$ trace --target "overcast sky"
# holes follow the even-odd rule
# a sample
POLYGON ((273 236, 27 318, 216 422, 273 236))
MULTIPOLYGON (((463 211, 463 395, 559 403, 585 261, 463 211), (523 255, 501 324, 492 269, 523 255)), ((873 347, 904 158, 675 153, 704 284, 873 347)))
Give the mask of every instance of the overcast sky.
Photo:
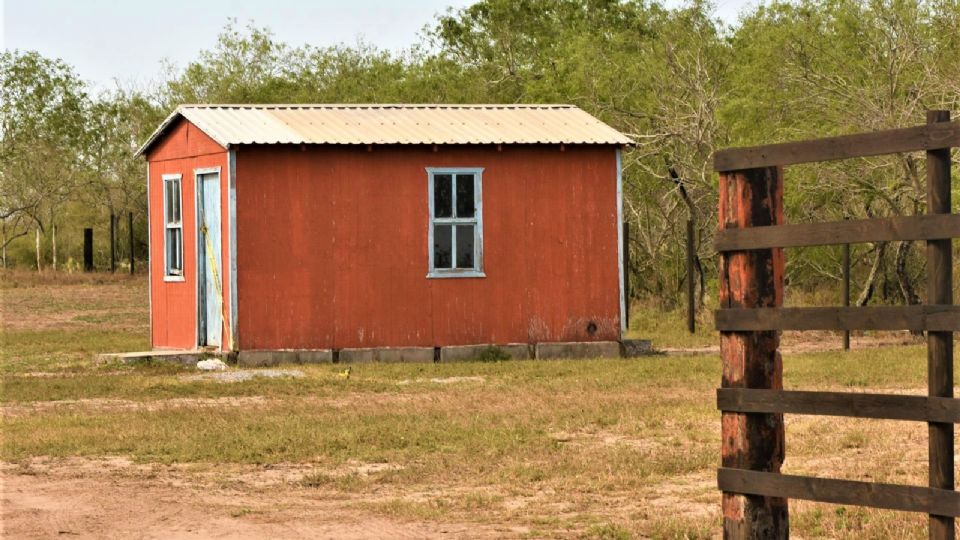
MULTIPOLYGON (((236 18, 242 25, 252 20, 257 26, 270 28, 280 40, 296 45, 307 43, 318 46, 355 43, 360 39, 382 48, 399 50, 415 42, 420 31, 450 7, 458 8, 473 3, 469 0, 169 0, 145 2, 141 0, 1 0, 0 42, 7 49, 37 50, 45 56, 62 58, 75 67, 81 77, 100 88, 112 88, 115 80, 144 86, 160 77, 162 59, 181 67, 196 57, 197 53, 212 46, 229 17, 236 18)), ((744 6, 757 3, 750 0, 716 0, 718 16, 732 24, 744 6)), ((665 0, 666 5, 679 5, 683 0, 665 0)))

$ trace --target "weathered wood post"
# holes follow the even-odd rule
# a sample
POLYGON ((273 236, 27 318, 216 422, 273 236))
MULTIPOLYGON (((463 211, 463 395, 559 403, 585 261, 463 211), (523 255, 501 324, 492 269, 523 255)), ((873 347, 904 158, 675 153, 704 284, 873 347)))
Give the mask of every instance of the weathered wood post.
POLYGON ((624 325, 629 331, 630 311, 630 303, 631 295, 629 277, 630 260, 629 247, 630 243, 629 236, 629 225, 625 220, 622 226, 622 252, 624 305, 624 325))
MULTIPOLYGON (((720 172, 719 222, 722 229, 783 224, 783 173, 781 167, 764 167, 754 169, 720 172)), ((723 252, 720 258, 720 300, 722 308, 754 308, 783 306, 784 264, 783 248, 723 252)), ((722 467, 779 473, 784 457, 785 432, 782 414, 722 412, 722 467)), ((782 389, 782 361, 779 351, 779 333, 775 331, 720 332, 723 369, 721 387, 730 388, 782 389)), ((755 496, 724 492, 722 498, 724 537, 730 539, 787 538, 789 531, 787 499, 780 497, 755 496)))
POLYGON ((83 248, 84 272, 91 272, 93 269, 93 228, 84 228, 84 243, 83 248))
MULTIPOLYGON (((953 490, 955 485, 954 452, 954 425, 950 423, 929 422, 928 426, 929 436, 929 487, 953 490)), ((928 395, 953 398, 953 332, 929 331, 928 336, 928 395)), ((928 305, 953 305, 951 239, 927 241, 928 305)), ((927 151, 927 192, 928 214, 951 214, 950 148, 927 151)), ((938 540, 955 538, 955 520, 951 517, 930 515, 929 538, 938 540)), ((927 123, 950 122, 950 111, 927 111, 927 123)))
POLYGON ((128 211, 128 227, 129 261, 129 266, 130 274, 134 276, 135 270, 134 242, 133 213, 128 211))
POLYGON ((111 273, 115 273, 116 269, 116 244, 115 240, 116 232, 116 225, 117 221, 115 216, 112 212, 110 215, 110 269, 111 273))

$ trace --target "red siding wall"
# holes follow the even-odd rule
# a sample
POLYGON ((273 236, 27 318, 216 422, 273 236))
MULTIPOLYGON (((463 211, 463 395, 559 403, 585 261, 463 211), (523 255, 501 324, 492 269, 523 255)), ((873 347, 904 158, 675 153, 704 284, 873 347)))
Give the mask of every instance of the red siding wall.
MULTIPOLYGON (((214 167, 221 167, 222 224, 222 260, 221 272, 224 282, 224 292, 229 291, 229 274, 225 270, 229 268, 228 191, 227 151, 187 121, 180 121, 148 152, 149 172, 151 304, 152 345, 157 348, 193 349, 197 344, 197 267, 196 190, 195 169, 214 167), (181 174, 184 262, 184 281, 165 281, 164 243, 163 188, 162 177, 166 174, 181 174)), ((229 307, 229 294, 225 294, 225 301, 229 307)), ((227 344, 225 335, 222 343, 227 344)))
POLYGON ((408 346, 551 341, 610 340, 619 338, 618 239, 615 150, 611 147, 509 147, 438 147, 374 147, 372 153, 361 147, 244 146, 237 151, 237 226, 239 347, 247 349, 408 346), (428 204, 426 167, 483 167, 484 278, 428 279, 428 204), (592 335, 586 331, 591 320, 599 329, 592 335))

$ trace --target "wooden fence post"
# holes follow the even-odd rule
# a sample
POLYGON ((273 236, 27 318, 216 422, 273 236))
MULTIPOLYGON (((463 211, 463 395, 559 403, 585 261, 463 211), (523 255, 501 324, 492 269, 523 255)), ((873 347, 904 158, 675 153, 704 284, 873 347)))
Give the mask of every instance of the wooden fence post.
POLYGON ((89 272, 93 271, 93 228, 84 228, 84 242, 83 249, 84 271, 89 272))
POLYGON ((630 240, 630 232, 628 223, 624 221, 622 227, 622 252, 623 277, 624 305, 624 325, 629 331, 630 311, 630 304, 631 296, 629 276, 630 262, 630 254, 629 250, 630 240))
MULTIPOLYGON (((721 230, 783 224, 783 174, 780 166, 720 172, 720 193, 719 216, 721 230)), ((784 258, 782 248, 724 252, 720 258, 720 308, 754 308, 783 306, 784 258)), ((722 467, 779 473, 784 457, 784 426, 782 414, 722 412, 722 467)), ((729 388, 782 389, 782 361, 779 351, 779 335, 777 331, 720 332, 723 369, 721 387, 729 388)), ((787 538, 789 533, 788 507, 786 498, 723 492, 722 497, 724 537, 736 539, 761 538, 787 538)))
POLYGON ((116 269, 116 244, 115 240, 116 232, 116 225, 117 221, 115 216, 112 212, 110 215, 110 269, 111 273, 115 273, 116 269))
MULTIPOLYGON (((929 487, 953 490, 955 486, 954 457, 954 424, 931 422, 928 424, 929 438, 929 487)), ((953 333, 930 331, 928 335, 928 395, 939 397, 953 397, 953 333)), ((931 240, 927 242, 928 294, 927 303, 933 305, 953 305, 951 240, 942 240, 931 240)), ((927 151, 927 192, 928 214, 951 214, 950 148, 927 151)), ((938 540, 955 538, 955 518, 931 515, 929 525, 929 538, 938 540)), ((927 123, 950 122, 950 111, 927 111, 927 123)))
POLYGON ((133 212, 128 212, 128 223, 129 257, 129 266, 130 274, 134 276, 135 270, 134 243, 133 212))

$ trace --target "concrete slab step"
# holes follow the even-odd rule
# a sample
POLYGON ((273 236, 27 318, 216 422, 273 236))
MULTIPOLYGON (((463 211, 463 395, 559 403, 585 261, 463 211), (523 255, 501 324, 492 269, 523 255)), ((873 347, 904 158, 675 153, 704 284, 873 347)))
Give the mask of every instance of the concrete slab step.
POLYGON ((150 361, 175 363, 192 367, 200 360, 215 358, 230 364, 234 359, 232 353, 224 352, 211 352, 195 350, 158 350, 154 351, 144 351, 117 353, 108 353, 98 354, 96 358, 99 362, 110 362, 119 361, 123 363, 150 362, 150 361))

